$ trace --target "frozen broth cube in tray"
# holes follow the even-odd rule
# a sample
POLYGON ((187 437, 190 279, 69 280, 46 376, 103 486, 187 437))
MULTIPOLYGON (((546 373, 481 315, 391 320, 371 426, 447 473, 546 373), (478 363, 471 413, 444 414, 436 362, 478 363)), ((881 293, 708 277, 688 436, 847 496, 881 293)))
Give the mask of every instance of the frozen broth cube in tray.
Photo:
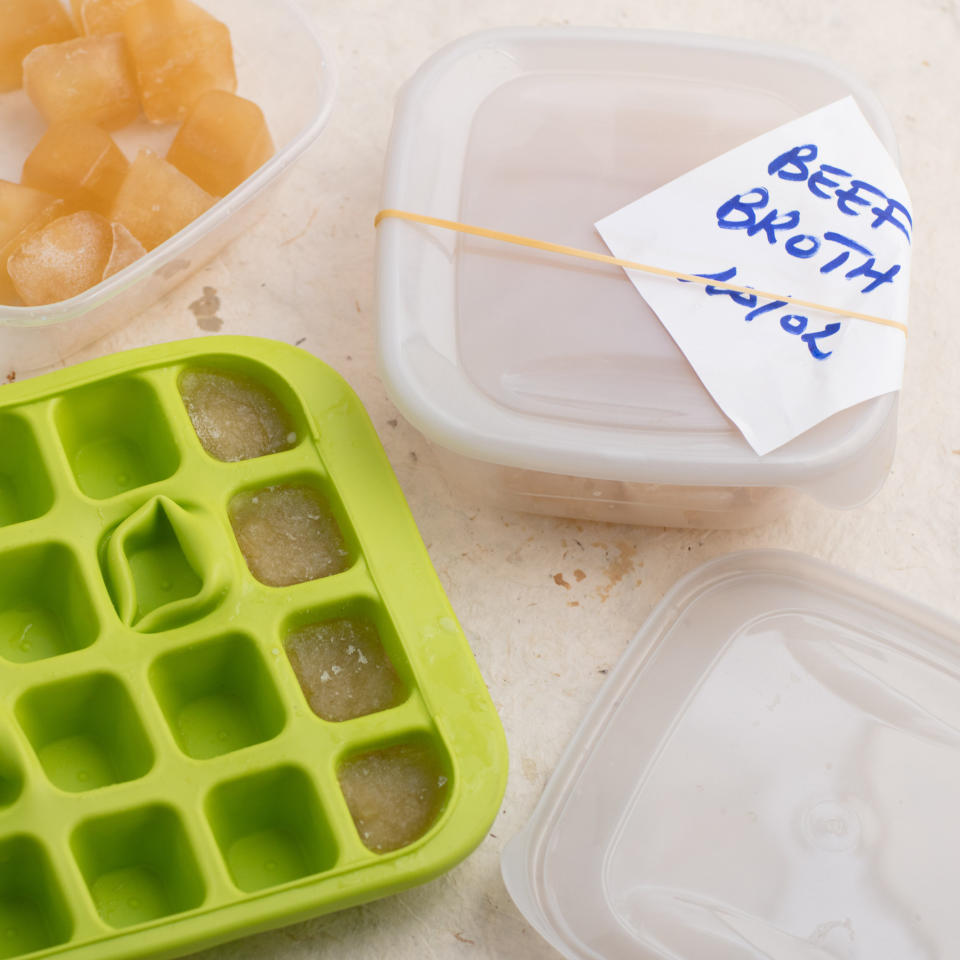
POLYGON ((112 34, 100 37, 84 37, 62 43, 38 47, 24 59, 24 87, 32 102, 49 123, 70 120, 83 120, 111 130, 130 124, 140 113, 135 79, 122 35, 112 34))
POLYGON ((21 87, 22 79, 22 60, 36 47, 47 44, 56 44, 76 37, 77 33, 59 0, 0 0, 0 93, 21 87))
POLYGON ((340 619, 310 624, 291 634, 286 641, 286 652, 312 710, 324 720, 339 722, 391 708, 402 702, 403 690, 399 677, 382 644, 374 624, 365 620, 340 619))
POLYGON ((356 756, 345 763, 339 773, 340 785, 361 839, 368 848, 376 852, 388 852, 408 845, 423 836, 434 823, 442 808, 447 792, 447 779, 432 752, 423 746, 410 744, 394 746, 356 756))
POLYGON ((182 374, 179 381, 180 392, 189 416, 202 445, 211 456, 228 463, 255 458, 290 449, 296 444, 298 437, 288 414, 274 394, 258 382, 229 372, 205 369, 189 369, 182 374))
POLYGON ((215 198, 209 194, 165 160, 148 150, 143 150, 130 166, 112 207, 111 218, 126 227, 148 251, 155 248, 195 220, 215 203, 215 198))
POLYGON ((16 299, 16 294, 8 273, 8 261, 10 256, 31 234, 62 214, 64 205, 63 201, 43 191, 0 179, 0 303, 13 303, 16 299))
POLYGON ((129 166, 128 161, 108 133, 94 124, 76 121, 69 121, 51 125, 24 163, 22 183, 66 199, 71 206, 108 215, 113 202, 129 166))
POLYGON ((349 554, 342 534, 328 503, 319 491, 304 485, 279 485, 237 495, 230 504, 230 518, 239 547, 253 576, 268 586, 281 587, 318 579, 341 572, 349 566, 349 554))
POLYGON ((228 27, 189 0, 143 0, 123 13, 123 28, 135 67, 144 112, 152 123, 180 123, 203 93, 214 89, 234 92, 237 85, 231 38, 228 27))
POLYGON ((123 16, 126 10, 142 0, 71 0, 75 21, 83 33, 87 35, 99 35, 123 31, 123 16))
POLYGON ((197 101, 175 138, 167 156, 168 160, 214 196, 226 196, 265 163, 276 151, 262 110, 253 102, 221 90, 214 90, 206 93, 197 101))
POLYGON ((8 260, 9 274, 19 296, 29 306, 48 304, 68 299, 99 283, 109 260, 113 245, 113 233, 110 223, 99 214, 83 211, 59 218, 32 234, 8 260))

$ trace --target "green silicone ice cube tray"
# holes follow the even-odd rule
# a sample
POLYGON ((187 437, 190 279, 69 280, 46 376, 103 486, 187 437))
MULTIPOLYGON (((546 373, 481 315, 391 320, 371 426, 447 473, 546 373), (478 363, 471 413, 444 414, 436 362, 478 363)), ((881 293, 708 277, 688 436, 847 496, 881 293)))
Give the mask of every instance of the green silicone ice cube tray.
POLYGON ((504 792, 507 762, 502 728, 371 424, 354 392, 329 367, 302 351, 272 341, 225 337, 158 346, 109 357, 0 390, 0 958, 49 956, 83 960, 179 956, 207 945, 380 897, 434 877, 465 857, 484 838, 504 792), (267 587, 251 576, 232 531, 227 507, 237 494, 287 482, 314 487, 328 500, 351 555, 345 572, 288 587, 267 587), (322 720, 311 710, 284 649, 285 637, 305 624, 347 616, 373 620, 405 690, 399 706, 339 723, 322 720), (408 743, 429 749, 446 781, 443 810, 423 838, 392 853, 376 854, 363 844, 339 785, 338 769, 361 752, 408 743), (178 377, 191 366, 235 372, 264 384, 281 400, 296 427, 297 443, 287 451, 237 463, 219 462, 202 448, 179 393, 178 377))

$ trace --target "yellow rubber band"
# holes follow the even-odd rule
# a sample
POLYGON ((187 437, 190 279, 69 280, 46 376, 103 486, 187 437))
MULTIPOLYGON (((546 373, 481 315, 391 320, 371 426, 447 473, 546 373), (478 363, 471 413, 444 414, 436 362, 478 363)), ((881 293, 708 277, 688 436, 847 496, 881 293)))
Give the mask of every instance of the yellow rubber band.
POLYGON ((386 218, 395 218, 539 250, 617 266, 658 276, 671 278, 746 294, 769 300, 780 300, 793 305, 843 317, 863 320, 898 329, 906 336, 908 331, 906 325, 891 319, 833 307, 785 295, 755 289, 622 259, 574 247, 433 217, 396 209, 383 209, 375 217, 375 228, 386 218))

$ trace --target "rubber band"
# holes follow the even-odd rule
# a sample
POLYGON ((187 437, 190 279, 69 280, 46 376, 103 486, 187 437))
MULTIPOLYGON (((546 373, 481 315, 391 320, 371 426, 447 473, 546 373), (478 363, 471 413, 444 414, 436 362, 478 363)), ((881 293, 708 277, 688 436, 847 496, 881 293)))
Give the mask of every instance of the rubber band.
POLYGON ((382 210, 376 215, 374 224, 377 228, 384 219, 394 218, 543 251, 621 267, 657 276, 665 277, 750 295, 767 300, 779 300, 785 303, 847 318, 863 320, 900 330, 906 336, 908 331, 906 325, 891 319, 838 308, 786 295, 778 294, 622 259, 608 255, 569 246, 504 232, 401 210, 388 208, 382 210))

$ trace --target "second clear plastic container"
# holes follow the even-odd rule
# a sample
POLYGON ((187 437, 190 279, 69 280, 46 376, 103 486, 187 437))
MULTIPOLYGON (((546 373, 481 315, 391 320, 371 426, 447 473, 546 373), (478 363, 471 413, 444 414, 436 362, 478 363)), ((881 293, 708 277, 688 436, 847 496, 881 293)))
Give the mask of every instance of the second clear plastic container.
MULTIPOLYGON (((432 441, 449 475, 476 497, 508 509, 625 523, 718 528, 744 527, 774 519, 802 492, 838 509, 857 506, 878 491, 889 469, 896 439, 897 397, 890 394, 839 413, 778 450, 759 458, 714 402, 670 337, 620 269, 581 262, 388 218, 378 229, 378 278, 381 364, 386 385, 402 413, 432 441)), ((838 67, 811 55, 732 40, 683 34, 572 28, 527 28, 490 31, 469 36, 436 53, 408 83, 399 96, 381 204, 607 253, 593 222, 699 164, 806 112, 852 94, 894 157, 897 149, 890 124, 873 96, 838 67)))
MULTIPOLYGON (((58 363, 115 329, 189 277, 234 239, 244 233, 265 210, 283 174, 321 133, 332 109, 336 86, 333 64, 294 0, 200 0, 203 7, 230 27, 238 77, 238 93, 262 106, 277 148, 273 158, 245 182, 181 232, 125 270, 75 298, 45 307, 13 307, 0 305, 0 362, 20 376, 58 363)), ((22 90, 0 95, 0 177, 19 182, 23 161, 44 132, 45 124, 22 90)), ((165 155, 177 128, 173 126, 151 126, 143 119, 113 135, 129 157, 145 146, 165 155)))
POLYGON ((530 924, 568 960, 949 960, 960 955, 956 799, 960 784, 960 624, 916 603, 799 553, 756 551, 716 559, 687 575, 663 598, 608 678, 546 787, 529 824, 505 846, 501 865, 508 890, 530 924))

